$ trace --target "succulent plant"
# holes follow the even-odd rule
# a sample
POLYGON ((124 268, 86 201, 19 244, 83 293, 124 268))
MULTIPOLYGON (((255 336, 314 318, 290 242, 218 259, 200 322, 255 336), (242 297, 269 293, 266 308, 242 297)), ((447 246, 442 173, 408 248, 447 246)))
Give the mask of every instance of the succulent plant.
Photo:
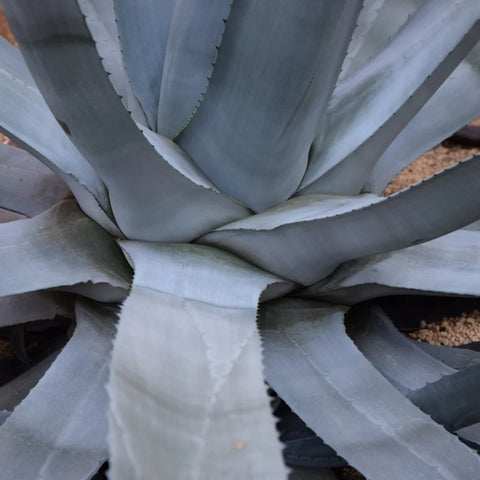
MULTIPOLYGON (((111 479, 281 479, 288 475, 265 381, 285 403, 277 412, 288 465, 321 468, 348 462, 371 479, 475 479, 479 469, 480 421, 478 402, 479 354, 473 350, 421 345, 402 336, 376 298, 391 295, 479 296, 480 234, 474 223, 480 216, 480 156, 473 157, 393 196, 381 197, 382 190, 404 166, 480 114, 480 5, 477 0, 448 1, 314 0, 292 1, 172 0, 136 2, 132 0, 2 0, 4 8, 23 56, 6 42, 0 42, 0 129, 23 149, 1 145, 0 326, 66 317, 75 319, 76 328, 65 347, 0 388, 0 453, 2 478, 90 479, 107 458, 111 479)), ((315 478, 332 478, 329 469, 314 470, 315 478)))

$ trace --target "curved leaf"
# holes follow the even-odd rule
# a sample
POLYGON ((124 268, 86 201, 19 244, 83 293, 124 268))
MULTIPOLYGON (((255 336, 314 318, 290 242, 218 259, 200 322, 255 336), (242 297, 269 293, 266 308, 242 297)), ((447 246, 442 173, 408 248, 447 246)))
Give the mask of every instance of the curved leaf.
POLYGON ((131 273, 119 248, 109 234, 82 213, 73 200, 65 200, 35 218, 0 224, 0 262, 2 266, 0 270, 0 297, 55 287, 91 281, 97 283, 103 282, 128 291, 131 273))
POLYGON ((17 40, 29 66, 58 121, 68 128, 72 140, 98 172, 108 188, 113 214, 122 232, 129 238, 153 241, 189 241, 201 234, 227 222, 249 215, 246 209, 210 187, 198 185, 178 171, 169 161, 158 154, 144 136, 123 106, 104 70, 89 31, 75 0, 65 0, 60 4, 55 0, 32 4, 27 0, 16 1, 4 5, 17 40))
POLYGON ((174 9, 176 4, 176 0, 143 0, 140 9, 137 0, 113 0, 120 37, 122 51, 129 77, 134 91, 147 117, 150 128, 157 130, 157 122, 158 108, 165 56, 174 9))
POLYGON ((265 364, 267 380, 276 391, 307 424, 353 466, 372 480, 415 478, 457 480, 474 477, 479 468, 478 456, 417 408, 399 392, 365 359, 345 333, 343 323, 344 307, 334 306, 304 301, 293 300, 274 303, 264 309, 260 326, 264 347, 265 364), (438 455, 447 451, 449 455, 438 455))
POLYGON ((113 234, 119 236, 119 232, 109 217, 110 207, 105 187, 92 167, 81 155, 69 140, 49 110, 33 82, 19 51, 0 37, 0 102, 2 106, 0 110, 0 129, 54 172, 63 179, 77 199, 81 207, 88 215, 113 234))
POLYGON ((196 111, 206 91, 209 79, 212 73, 217 54, 233 0, 179 0, 175 3, 166 50, 161 82, 158 111, 158 132, 167 137, 172 138, 178 135, 190 120, 196 111))
POLYGON ((375 56, 385 45, 390 39, 418 8, 423 0, 364 0, 364 4, 357 21, 357 25, 353 33, 352 39, 349 46, 347 55, 342 66, 342 70, 339 78, 339 82, 352 75, 360 68, 375 56))
POLYGON ((198 242, 219 247, 235 253, 248 261, 276 274, 302 284, 309 285, 327 276, 340 264, 351 259, 393 250, 421 243, 459 228, 478 218, 480 207, 480 156, 476 156, 436 175, 408 189, 384 199, 371 195, 352 197, 340 197, 317 195, 297 197, 274 209, 225 226, 200 238, 198 242), (342 202, 346 205, 340 213, 336 206, 342 202))
POLYGON ((361 4, 358 0, 348 1, 305 0, 300 2, 264 0, 260 2, 234 2, 232 6, 207 92, 197 112, 177 140, 214 184, 224 192, 256 211, 263 210, 289 198, 296 190, 306 169, 309 149, 321 122, 340 69, 361 4), (206 137, 215 141, 205 141, 206 137))
POLYGON ((71 192, 62 180, 54 174, 38 160, 22 150, 8 145, 0 144, 0 177, 2 186, 0 190, 0 205, 6 209, 14 210, 29 217, 33 216, 47 209, 59 201, 70 196, 71 192))
POLYGON ((308 169, 301 186, 303 193, 333 193, 352 194, 360 192, 371 170, 380 156, 393 140, 440 86, 480 39, 480 5, 474 0, 455 2, 448 0, 426 0, 410 20, 378 55, 362 69, 344 82, 336 91, 327 115, 326 130, 312 147, 308 169), (427 41, 430 48, 421 48, 427 41))
POLYGON ((363 190, 381 193, 394 176, 410 163, 431 148, 450 136, 478 116, 480 109, 480 97, 474 94, 469 96, 468 92, 476 92, 480 81, 480 45, 477 45, 406 127, 402 131, 378 160, 363 190), (448 115, 443 114, 448 110, 448 115))
POLYGON ((121 98, 125 107, 136 121, 140 122, 145 125, 147 122, 144 113, 133 92, 129 80, 123 58, 121 48, 115 15, 113 0, 78 0, 78 3, 84 15, 89 29, 96 43, 96 47, 102 60, 105 70, 109 73, 109 77, 116 91, 121 98))
POLYGON ((4 296, 0 297, 0 327, 44 319, 51 319, 58 315, 73 318, 73 304, 71 296, 56 292, 38 291, 14 295, 4 296))
POLYGON ((115 328, 116 313, 111 307, 82 303, 76 307, 77 326, 72 338, 58 356, 51 367, 26 398, 14 411, 0 428, 0 461, 2 465, 2 475, 6 478, 21 478, 25 480, 44 478, 90 478, 107 458, 107 414, 108 398, 105 386, 109 372, 110 354, 115 328))
MULTIPOLYGON (((423 388, 426 384, 439 380, 444 376, 453 375, 456 371, 433 358, 397 330, 383 310, 379 307, 373 307, 368 309, 364 309, 346 323, 346 331, 357 347, 373 365, 379 371, 403 394, 407 394, 411 391, 423 388)), ((414 402, 417 406, 421 406, 414 402)))
POLYGON ((257 304, 261 293, 270 284, 284 282, 210 246, 143 244, 135 242, 121 242, 122 246, 135 266, 135 277, 130 295, 124 303, 114 348, 109 390, 112 398, 110 417, 114 435, 110 441, 112 457, 112 477, 128 479, 129 471, 139 478, 156 478, 160 470, 165 478, 194 478, 223 479, 227 477, 242 479, 278 479, 286 477, 286 473, 263 379, 261 361, 261 346, 256 325, 257 304))
POLYGON ((474 296, 480 296, 480 285, 478 277, 480 266, 480 232, 476 231, 459 230, 426 243, 390 253, 382 254, 351 261, 342 265, 328 277, 304 291, 302 295, 309 297, 347 304, 353 304, 372 298, 388 295, 413 293, 474 296))

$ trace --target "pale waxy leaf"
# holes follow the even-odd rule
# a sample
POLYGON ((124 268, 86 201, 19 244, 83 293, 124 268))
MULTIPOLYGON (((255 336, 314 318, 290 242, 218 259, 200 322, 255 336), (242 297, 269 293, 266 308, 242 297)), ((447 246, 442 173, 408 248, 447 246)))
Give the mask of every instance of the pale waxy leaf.
POLYGON ((4 223, 13 221, 26 218, 26 216, 17 212, 11 210, 0 208, 0 223, 4 223))
POLYGON ((256 323, 257 308, 259 297, 268 285, 278 283, 284 290, 292 287, 276 277, 265 273, 228 254, 209 247, 189 245, 144 244, 126 241, 121 244, 135 267, 135 277, 130 295, 123 305, 113 355, 109 392, 111 397, 110 422, 113 432, 110 438, 113 479, 154 478, 161 472, 164 479, 193 478, 253 480, 286 478, 286 473, 263 378, 261 346, 256 323))
POLYGON ((390 251, 424 242, 461 227, 478 218, 480 207, 480 156, 476 156, 444 171, 408 189, 386 198, 369 195, 348 197, 309 195, 294 198, 278 207, 225 226, 200 238, 198 242, 228 250, 266 270, 301 284, 310 285, 329 274, 342 263, 352 259, 390 251), (338 202, 344 202, 343 211, 332 207, 338 202))
POLYGON ((369 479, 375 480, 415 478, 426 479, 461 480, 474 477, 480 468, 478 456, 416 407, 388 382, 364 357, 345 333, 343 319, 346 307, 296 300, 275 302, 263 308, 260 329, 263 341, 267 381, 297 414, 340 455, 369 479), (448 455, 438 455, 448 451, 448 455))
POLYGON ((0 411, 6 411, 10 412, 27 396, 31 389, 35 386, 52 364, 59 352, 54 352, 9 382, 1 386, 0 387, 0 411))
POLYGON ((352 304, 380 296, 419 293, 423 294, 480 296, 480 280, 478 274, 480 267, 480 232, 474 231, 460 230, 425 243, 389 253, 362 258, 343 264, 328 277, 302 292, 303 296, 344 304, 352 304))
POLYGON ((157 129, 160 134, 170 138, 176 137, 187 124, 196 111, 207 89, 207 85, 212 72, 230 10, 231 0, 177 0, 175 4, 165 53, 158 109, 158 124, 157 129))
POLYGON ((307 0, 300 2, 265 0, 259 2, 233 2, 208 88, 198 110, 176 141, 180 145, 219 189, 256 211, 263 210, 288 199, 297 189, 307 166, 309 148, 318 130, 336 81, 362 3, 356 0, 346 1, 307 0), (216 141, 204 141, 209 137, 216 141))
POLYGON ((109 216, 110 212, 108 197, 105 187, 94 170, 73 145, 52 114, 33 82, 19 51, 2 38, 0 38, 0 105, 0 130, 41 161, 65 182, 77 199, 81 207, 88 215, 113 234, 120 237, 119 232, 109 216))
POLYGON ((125 107, 136 121, 140 122, 145 125, 147 124, 145 115, 131 87, 123 59, 117 26, 115 19, 114 0, 78 0, 79 6, 84 14, 87 25, 96 43, 96 47, 102 60, 105 70, 109 73, 109 77, 116 91, 121 98, 125 107))
POLYGON ((41 291, 32 292, 0 297, 0 327, 6 326, 38 320, 55 318, 56 315, 73 318, 73 301, 71 296, 57 292, 41 291))
POLYGON ((112 308, 91 303, 83 302, 76 305, 77 326, 72 337, 46 373, 0 428, 0 460, 4 478, 20 478, 24 480, 72 478, 79 479, 91 478, 108 456, 107 443, 107 419, 108 397, 105 385, 108 378, 112 342, 115 332, 116 311, 112 308))
POLYGON ((480 109, 480 96, 475 94, 480 82, 480 45, 477 45, 419 112, 390 145, 378 160, 369 177, 363 190, 381 193, 394 176, 423 153, 441 142, 478 116, 480 109), (444 114, 448 110, 448 115, 444 114))
POLYGON ((397 330, 383 310, 379 306, 368 309, 364 309, 346 323, 346 331, 357 347, 374 366, 401 392, 405 395, 412 391, 422 388, 427 384, 438 380, 445 376, 453 374, 457 371, 443 364, 426 353, 397 330))
POLYGON ((134 91, 141 104, 148 120, 149 125, 152 130, 157 130, 157 123, 158 107, 163 74, 164 62, 172 19, 176 4, 176 0, 143 0, 140 9, 137 0, 113 0, 123 56, 128 74, 134 91))
POLYGON ((0 262, 2 266, 0 270, 0 297, 55 287, 73 285, 84 282, 105 283, 123 290, 128 290, 130 281, 131 272, 119 248, 109 234, 90 219, 84 215, 73 200, 65 200, 33 218, 0 224, 0 262))
POLYGON ((37 159, 26 152, 12 146, 0 144, 0 204, 3 208, 13 210, 24 215, 31 217, 47 209, 59 201, 72 195, 69 189, 63 181, 37 159))
POLYGON ((312 147, 308 169, 300 187, 303 193, 333 193, 352 194, 360 192, 371 170, 380 156, 394 139, 440 86, 480 39, 480 4, 474 0, 455 2, 448 0, 426 0, 410 20, 377 56, 354 75, 345 80, 336 90, 328 111, 325 129, 312 147), (420 48, 428 42, 429 48, 420 48))
POLYGON ((247 209, 215 190, 212 184, 207 188, 186 177, 171 165, 168 158, 161 157, 144 136, 123 106, 104 70, 93 40, 75 0, 67 0, 59 4, 54 0, 33 4, 26 0, 21 0, 4 4, 13 30, 28 65, 56 118, 69 130, 72 141, 96 169, 107 187, 114 217, 123 234, 132 239, 152 241, 190 241, 197 236, 223 224, 243 217, 249 214, 247 209))
POLYGON ((339 76, 339 82, 351 75, 365 64, 379 52, 390 39, 417 9, 421 4, 423 0, 364 0, 364 4, 357 21, 357 25, 353 33, 352 39, 349 46, 347 55, 342 66, 342 70, 339 76))

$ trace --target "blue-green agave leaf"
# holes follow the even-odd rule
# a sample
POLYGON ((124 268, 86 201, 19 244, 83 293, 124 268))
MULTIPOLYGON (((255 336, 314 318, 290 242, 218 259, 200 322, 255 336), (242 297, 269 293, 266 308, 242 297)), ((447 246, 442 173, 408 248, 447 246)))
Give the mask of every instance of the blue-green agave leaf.
POLYGON ((51 365, 59 353, 58 351, 51 354, 9 382, 0 386, 0 410, 10 412, 27 396, 30 391, 44 375, 51 365))
POLYGON ((51 319, 58 315, 70 318, 73 318, 73 302, 71 296, 57 292, 45 291, 36 291, 16 295, 0 296, 0 327, 44 319, 51 319))
POLYGON ((136 121, 146 125, 147 121, 144 113, 131 87, 123 59, 115 15, 113 0, 78 0, 78 3, 85 17, 86 22, 94 40, 105 70, 109 73, 109 77, 116 91, 121 98, 125 107, 136 121))
POLYGON ((326 276, 342 263, 352 259, 385 252, 418 244, 460 228, 478 218, 480 210, 480 156, 476 156, 444 171, 408 189, 383 199, 370 194, 348 197, 313 195, 296 197, 280 206, 223 227, 200 238, 199 242, 231 251, 266 270, 304 285, 310 285, 326 276))
POLYGON ((177 0, 143 0, 140 9, 137 0, 113 0, 120 37, 122 52, 130 80, 134 91, 142 106, 151 129, 157 130, 157 123, 158 107, 164 66, 164 62, 172 20, 177 0))
POLYGON ((177 0, 174 8, 165 55, 161 84, 158 111, 158 132, 167 137, 172 138, 178 135, 187 124, 196 111, 206 91, 221 42, 225 26, 233 0, 177 0))
POLYGON ((455 431, 473 424, 480 423, 480 412, 478 407, 480 400, 480 389, 477 387, 480 379, 480 365, 474 365, 442 378, 408 394, 407 397, 420 408, 425 411, 436 421, 441 424, 450 431, 455 431))
POLYGON ((477 45, 459 66, 454 71, 446 81, 391 144, 379 159, 373 169, 363 190, 381 193, 394 176, 419 156, 451 135, 478 116, 480 109, 480 96, 474 94, 480 83, 480 45, 477 45), (466 93, 473 92, 472 96, 466 93))
POLYGON ((54 287, 74 285, 78 283, 90 282, 106 284, 121 289, 123 293, 129 288, 131 272, 119 248, 110 235, 80 211, 74 200, 65 200, 33 218, 0 224, 0 296, 14 295, 54 287))
POLYGON ((24 215, 31 217, 47 209, 59 201, 72 195, 70 190, 62 180, 38 160, 26 152, 11 146, 0 144, 0 204, 3 208, 15 211, 24 215))
POLYGON ((415 344, 431 356, 437 359, 446 365, 457 370, 480 364, 480 352, 479 352, 465 348, 450 347, 438 345, 434 345, 423 342, 419 342, 412 339, 411 342, 415 344))
POLYGON ((107 186, 114 217, 121 230, 128 238, 152 241, 190 241, 198 235, 249 214, 246 209, 210 187, 199 185, 179 172, 169 161, 158 154, 144 136, 123 106, 104 70, 89 31, 75 0, 67 0, 59 4, 54 0, 32 4, 27 0, 4 3, 13 30, 28 64, 57 120, 67 128, 74 143, 96 169, 107 186), (131 188, 139 184, 142 188, 131 188))
POLYGON ((108 378, 111 348, 115 330, 116 311, 111 307, 83 302, 76 306, 77 327, 72 338, 64 348, 47 372, 0 428, 0 460, 4 478, 28 480, 62 478, 88 479, 95 473, 108 456, 107 443, 107 419, 108 397, 105 386, 108 378))
POLYGON ((353 74, 376 55, 385 45, 390 39, 419 7, 423 0, 364 0, 364 4, 357 21, 357 25, 354 31, 348 50, 347 55, 343 63, 341 73, 339 77, 339 82, 353 74))
POLYGON ((197 112, 178 138, 178 142, 219 189, 256 211, 262 210, 286 200, 295 192, 306 169, 309 149, 318 129, 337 78, 361 4, 358 0, 346 1, 307 0, 300 2, 265 0, 261 2, 233 2, 209 86, 197 112), (210 137, 215 141, 204 141, 210 137))
POLYGON ((427 384, 438 380, 445 376, 450 375, 457 372, 452 368, 447 366, 426 353, 413 342, 400 333, 382 309, 378 306, 371 308, 365 308, 346 323, 346 331, 357 347, 374 366, 400 391, 404 394, 422 388, 427 384))
POLYGON ((411 403, 380 374, 357 349, 344 330, 343 319, 346 307, 328 305, 310 301, 289 300, 270 303, 263 309, 260 328, 264 346, 264 359, 267 382, 309 426, 353 466, 371 480, 416 478, 428 479, 461 480, 475 477, 480 461, 477 455, 411 403), (440 456, 438 452, 449 452, 440 456))
POLYGON ((21 57, 20 52, 0 37, 0 105, 0 130, 45 164, 65 182, 76 197, 81 207, 88 215, 113 234, 118 234, 118 230, 109 218, 110 210, 107 191, 94 169, 82 156, 70 141, 51 113, 37 89, 21 57))
POLYGON ((342 265, 329 276, 304 291, 303 296, 347 304, 352 304, 380 296, 400 294, 431 294, 474 296, 480 296, 480 286, 478 274, 480 267, 480 232, 476 231, 460 230, 431 241, 394 252, 371 256, 351 261, 342 265))
POLYGON ((11 210, 0 208, 0 223, 4 223, 13 221, 26 218, 26 216, 17 212, 11 210))
POLYGON ((283 289, 292 287, 277 278, 263 272, 230 255, 210 247, 191 245, 146 244, 125 241, 120 243, 136 268, 132 291, 123 306, 113 353, 112 368, 109 390, 111 398, 110 421, 113 433, 110 438, 113 479, 127 479, 135 471, 135 478, 156 478, 161 471, 163 478, 254 479, 278 479, 287 477, 263 378, 261 347, 256 322, 258 298, 269 284, 279 284, 283 289))
POLYGON ((310 156, 309 167, 301 186, 302 193, 331 193, 352 194, 360 192, 372 168, 389 145, 446 79, 480 39, 480 4, 474 0, 455 2, 448 0, 427 0, 410 20, 378 55, 361 70, 343 82, 336 90, 327 115, 325 130, 314 144, 310 156), (420 48, 428 42, 430 48, 420 48))

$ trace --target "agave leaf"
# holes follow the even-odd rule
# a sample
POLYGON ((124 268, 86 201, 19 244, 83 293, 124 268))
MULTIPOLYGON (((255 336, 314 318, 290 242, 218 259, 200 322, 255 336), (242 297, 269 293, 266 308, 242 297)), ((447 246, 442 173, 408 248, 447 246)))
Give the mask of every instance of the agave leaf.
POLYGON ((332 101, 327 118, 326 129, 319 142, 314 143, 310 157, 309 167, 301 186, 303 193, 333 193, 351 194, 360 192, 371 169, 388 146, 440 86, 480 39, 480 5, 474 0, 457 3, 449 0, 426 0, 410 20, 378 55, 362 69, 339 86, 332 101), (427 41, 430 48, 420 48, 427 41))
POLYGON ((71 296, 55 292, 39 291, 14 295, 4 296, 0 297, 0 327, 44 319, 51 319, 58 315, 73 318, 73 304, 71 296))
POLYGON ((109 74, 109 78, 118 94, 122 99, 123 104, 135 120, 145 125, 147 124, 145 115, 131 87, 124 62, 121 49, 115 15, 113 0, 78 0, 78 3, 84 15, 89 29, 96 43, 96 46, 105 69, 109 74))
POLYGON ((0 208, 0 223, 4 223, 13 221, 26 218, 26 216, 21 214, 17 212, 6 209, 0 208))
POLYGON ((328 277, 307 289, 301 294, 307 297, 322 299, 328 301, 352 304, 372 298, 388 295, 413 293, 473 296, 480 296, 480 285, 478 281, 478 273, 480 266, 479 246, 480 242, 480 232, 476 231, 459 230, 426 243, 389 253, 371 256, 345 263, 328 277))
POLYGON ((415 478, 457 480, 474 477, 480 462, 477 455, 423 413, 399 392, 365 359, 345 333, 342 318, 347 307, 334 306, 299 300, 272 303, 264 309, 260 326, 264 347, 266 377, 272 387, 309 426, 351 464, 368 478, 374 480, 415 478), (440 456, 438 452, 449 452, 440 456))
POLYGON ((58 351, 51 354, 9 382, 1 386, 0 387, 0 410, 11 412, 28 394, 30 391, 38 382, 49 368, 59 353, 58 351))
POLYGON ((0 130, 33 155, 63 179, 77 199, 81 207, 88 215, 113 234, 118 235, 118 230, 109 218, 110 212, 108 197, 105 187, 92 167, 81 155, 69 140, 51 113, 35 86, 18 50, 0 37, 0 102, 2 106, 0 110, 0 130))
POLYGON ((423 387, 427 384, 438 380, 445 376, 457 373, 454 369, 447 366, 426 353, 413 342, 411 342, 395 328, 386 314, 380 307, 375 306, 371 308, 364 309, 347 322, 346 331, 357 347, 374 366, 401 392, 405 394, 423 387))
POLYGON ((480 81, 480 45, 477 45, 461 64, 454 71, 446 81, 391 144, 377 162, 370 175, 364 190, 380 193, 397 173, 422 154, 439 143, 478 116, 480 109, 480 97, 474 94, 470 96, 467 92, 476 92, 480 81), (448 109, 448 115, 444 114, 448 109))
POLYGON ((161 470, 163 478, 195 478, 222 479, 226 477, 242 479, 278 479, 287 476, 281 457, 281 451, 269 405, 262 373, 261 347, 256 325, 256 314, 259 297, 268 285, 277 283, 287 288, 284 282, 216 249, 193 245, 144 244, 135 242, 121 242, 135 268, 135 277, 131 292, 123 306, 113 356, 109 390, 112 398, 110 416, 115 438, 111 438, 112 476, 116 479, 131 478, 124 470, 125 462, 129 463, 126 472, 134 471, 137 478, 155 478, 161 470))
POLYGON ((476 156, 436 175, 408 189, 384 199, 371 195, 363 195, 355 197, 340 197, 317 195, 297 197, 278 207, 220 228, 200 238, 198 242, 219 247, 233 252, 250 262, 283 277, 302 284, 309 285, 331 273, 340 264, 351 259, 393 250, 424 242, 466 225, 478 217, 480 205, 479 182, 480 156, 476 156), (344 205, 343 209, 337 208, 339 204, 344 205))
POLYGON ((480 415, 478 407, 480 399, 480 392, 478 386, 478 382, 480 378, 480 365, 475 365, 459 371, 453 374, 428 384, 421 388, 409 393, 408 398, 420 408, 429 413, 433 419, 449 430, 455 431, 470 425, 480 422, 480 415))
POLYGON ((446 365, 457 370, 480 364, 480 352, 478 352, 464 348, 459 348, 436 345, 432 345, 427 343, 411 340, 411 342, 415 344, 431 356, 437 359, 446 365))
POLYGON ((339 82, 353 74, 376 55, 385 45, 390 39, 417 9, 423 0, 365 0, 364 5, 357 20, 357 25, 355 29, 349 46, 347 55, 342 66, 342 70, 339 78, 339 82))
POLYGON ((197 112, 177 140, 180 144, 218 188, 256 211, 265 209, 286 200, 296 191, 307 166, 309 148, 322 120, 329 98, 334 87, 361 4, 361 1, 328 1, 308 0, 300 2, 265 0, 261 2, 233 2, 223 38, 207 92, 197 112), (215 138, 213 142, 206 142, 204 138, 215 138))
POLYGON ((145 0, 139 9, 137 0, 113 0, 121 43, 122 51, 129 77, 132 83, 133 90, 138 98, 147 117, 150 128, 156 131, 158 110, 165 56, 174 9, 177 2, 173 0, 145 0))
POLYGON ((0 461, 2 465, 2 475, 6 478, 38 479, 43 478, 68 478, 89 479, 107 458, 107 416, 108 396, 105 386, 108 376, 112 340, 115 332, 116 313, 113 308, 84 302, 76 306, 77 327, 72 338, 58 356, 51 367, 26 398, 19 405, 0 428, 0 461))
POLYGON ((180 172, 165 158, 159 155, 144 136, 123 106, 104 71, 93 41, 75 0, 67 0, 59 4, 54 0, 32 5, 28 0, 4 3, 12 28, 29 66, 37 78, 38 84, 57 119, 69 129, 73 142, 98 171, 107 186, 114 216, 122 232, 129 238, 145 240, 170 241, 190 241, 198 235, 227 222, 249 215, 246 209, 215 190, 195 183, 180 172), (142 184, 141 189, 131 187, 142 184))
POLYGON ((73 200, 66 200, 33 218, 0 224, 0 261, 2 265, 0 272, 0 296, 6 296, 83 282, 107 283, 112 286, 128 290, 131 272, 119 248, 109 234, 82 213, 73 200))
POLYGON ((232 0, 179 0, 175 4, 166 50, 161 82, 158 111, 158 132, 167 137, 172 138, 178 135, 190 120, 196 111, 207 89, 208 81, 211 76, 229 13, 232 0))
POLYGON ((0 190, 0 205, 6 209, 14 210, 29 217, 33 216, 45 210, 64 198, 71 196, 71 192, 62 180, 35 158, 26 152, 11 146, 0 144, 0 176, 2 188, 0 190))

